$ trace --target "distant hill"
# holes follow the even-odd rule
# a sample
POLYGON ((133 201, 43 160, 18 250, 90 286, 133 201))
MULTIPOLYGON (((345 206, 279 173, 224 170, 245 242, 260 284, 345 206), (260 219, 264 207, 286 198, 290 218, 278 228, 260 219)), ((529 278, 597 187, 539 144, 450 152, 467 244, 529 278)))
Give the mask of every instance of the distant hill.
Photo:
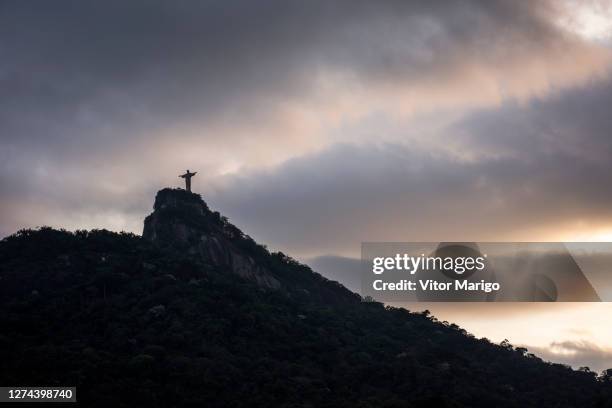
POLYGON ((361 259, 329 255, 324 255, 305 260, 311 268, 318 271, 326 277, 333 280, 340 282, 350 290, 357 292, 361 290, 361 277, 360 273, 361 267, 361 259))
POLYGON ((612 382, 608 376, 544 362, 524 349, 474 338, 456 325, 440 322, 427 313, 416 313, 362 301, 359 296, 281 253, 271 253, 205 205, 200 196, 181 190, 163 189, 157 195, 153 213, 146 218, 143 236, 101 230, 69 232, 51 229, 23 230, 0 241, 0 385, 77 385, 78 405, 104 407, 491 407, 612 407, 612 382))

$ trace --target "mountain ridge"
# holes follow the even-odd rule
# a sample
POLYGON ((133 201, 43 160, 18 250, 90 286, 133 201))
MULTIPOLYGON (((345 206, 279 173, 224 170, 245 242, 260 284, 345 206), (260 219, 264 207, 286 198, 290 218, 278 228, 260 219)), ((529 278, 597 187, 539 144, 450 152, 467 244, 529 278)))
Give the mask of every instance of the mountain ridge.
POLYGON ((271 253, 207 206, 199 195, 165 188, 157 194, 153 213, 146 218, 143 236, 99 230, 68 232, 49 228, 23 230, 0 241, 0 338, 0 383, 8 385, 38 384, 75 385, 80 406, 205 406, 308 407, 312 406, 405 407, 612 407, 612 372, 601 375, 543 361, 522 348, 475 338, 455 324, 438 321, 427 312, 415 313, 377 303, 361 302, 360 297, 282 253, 271 253))

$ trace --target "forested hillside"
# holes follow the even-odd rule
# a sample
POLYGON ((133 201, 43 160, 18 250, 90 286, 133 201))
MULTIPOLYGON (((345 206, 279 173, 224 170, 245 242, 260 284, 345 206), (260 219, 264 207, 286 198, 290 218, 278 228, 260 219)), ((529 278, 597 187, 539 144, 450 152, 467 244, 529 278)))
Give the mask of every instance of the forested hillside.
POLYGON ((270 253, 205 205, 198 196, 176 190, 162 190, 144 237, 101 230, 69 232, 47 228, 21 231, 0 241, 0 385, 76 385, 79 405, 87 406, 326 407, 612 407, 612 386, 609 377, 541 361, 524 349, 474 338, 456 325, 438 321, 427 313, 415 313, 368 302, 281 253, 270 253))

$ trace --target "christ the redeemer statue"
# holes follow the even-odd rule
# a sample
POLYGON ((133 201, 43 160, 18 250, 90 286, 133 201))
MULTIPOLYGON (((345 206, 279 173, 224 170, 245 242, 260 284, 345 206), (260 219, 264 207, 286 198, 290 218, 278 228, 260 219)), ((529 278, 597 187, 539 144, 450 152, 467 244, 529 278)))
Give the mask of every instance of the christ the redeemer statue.
POLYGON ((178 176, 185 179, 186 188, 186 192, 187 191, 191 192, 191 178, 197 174, 197 172, 195 172, 191 173, 188 168, 185 174, 178 176))

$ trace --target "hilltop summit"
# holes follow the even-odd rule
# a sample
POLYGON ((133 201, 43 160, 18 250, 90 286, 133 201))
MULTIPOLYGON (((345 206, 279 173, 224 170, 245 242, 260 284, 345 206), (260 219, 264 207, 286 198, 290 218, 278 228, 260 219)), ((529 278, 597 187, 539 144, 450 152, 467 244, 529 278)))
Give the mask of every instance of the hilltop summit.
POLYGON ((165 188, 157 193, 154 205, 154 212, 145 218, 144 225, 143 238, 162 247, 171 247, 176 250, 189 254, 203 263, 215 267, 225 269, 253 282, 257 283, 260 287, 270 289, 279 289, 281 285, 278 279, 268 270, 255 262, 253 257, 240 247, 240 243, 247 240, 243 233, 231 224, 217 212, 212 212, 199 195, 186 190, 165 188))
POLYGON ((256 284, 260 290, 280 290, 298 297, 304 297, 332 302, 357 302, 361 298, 338 283, 325 278, 283 253, 271 253, 263 246, 257 243, 218 212, 211 210, 200 195, 181 189, 164 188, 157 193, 152 213, 145 218, 143 232, 144 240, 151 242, 155 247, 179 253, 202 265, 205 269, 213 269, 226 273, 232 273, 256 284))

